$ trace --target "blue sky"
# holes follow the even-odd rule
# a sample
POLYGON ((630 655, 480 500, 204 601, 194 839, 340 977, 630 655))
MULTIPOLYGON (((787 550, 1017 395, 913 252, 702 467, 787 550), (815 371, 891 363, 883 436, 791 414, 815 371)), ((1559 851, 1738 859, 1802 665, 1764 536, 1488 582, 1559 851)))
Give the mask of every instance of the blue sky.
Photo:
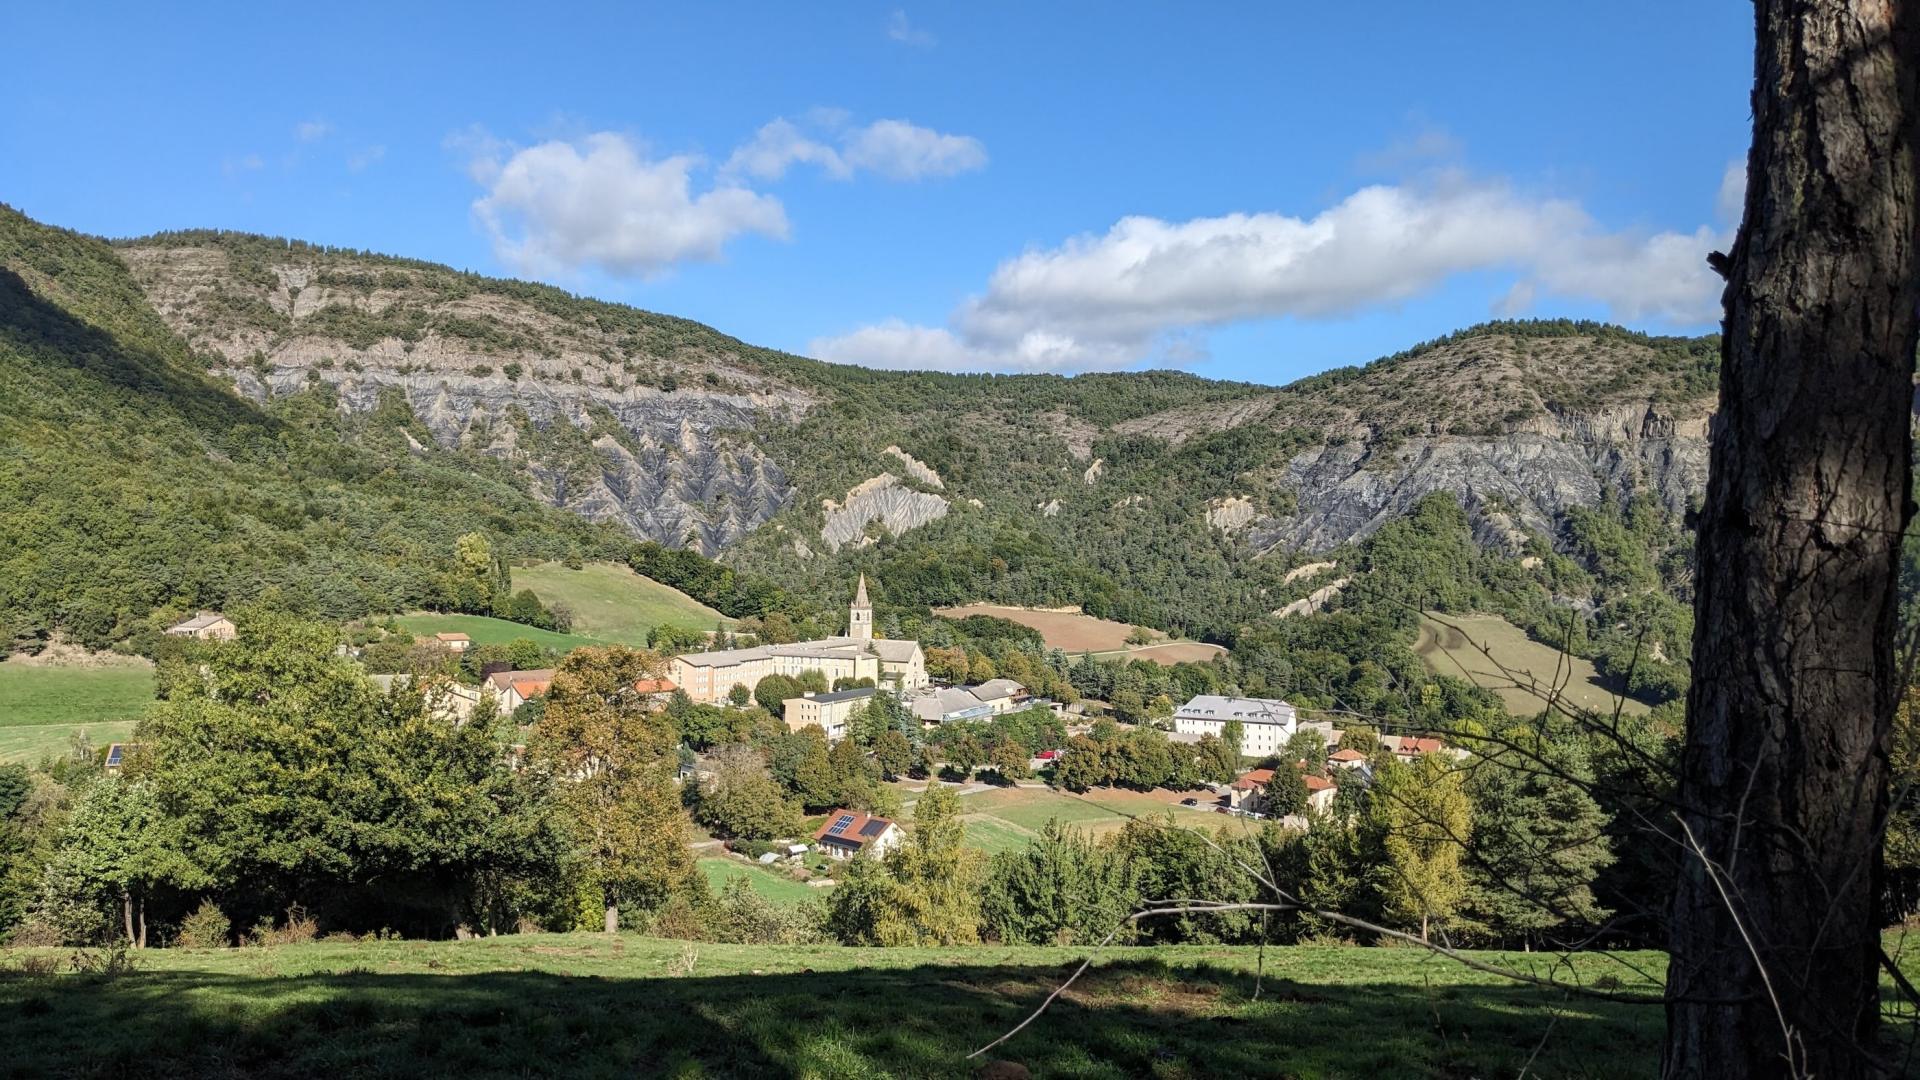
POLYGON ((1663 333, 1710 330, 1718 300, 1700 258, 1728 237, 1747 140, 1752 28, 1747 5, 1696 3, 1243 4, 742 4, 581 6, 338 4, 283 17, 270 5, 27 6, 9 14, 10 59, 0 70, 0 198, 43 221, 115 237, 190 226, 248 230, 423 258, 489 273, 540 278, 576 291, 696 319, 757 344, 874 365, 1065 371, 1179 365, 1209 376, 1276 382, 1370 358, 1499 314, 1596 316, 1663 333))

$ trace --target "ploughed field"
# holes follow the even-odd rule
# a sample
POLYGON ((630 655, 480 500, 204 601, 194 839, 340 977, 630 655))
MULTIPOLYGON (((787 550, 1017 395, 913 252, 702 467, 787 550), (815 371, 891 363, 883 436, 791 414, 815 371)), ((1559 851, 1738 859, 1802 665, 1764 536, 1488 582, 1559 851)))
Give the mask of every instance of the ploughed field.
POLYGON ((1619 697, 1589 660, 1569 655, 1533 639, 1518 627, 1497 615, 1423 615, 1414 649, 1431 672, 1470 680, 1497 693, 1514 716, 1531 716, 1545 710, 1545 696, 1556 689, 1562 699, 1576 706, 1601 713, 1610 713, 1624 701, 1624 711, 1639 714, 1649 711, 1649 706, 1635 699, 1619 697))
MULTIPOLYGON (((985 946, 924 949, 717 945, 629 936, 529 934, 463 942, 330 942, 223 950, 147 950, 126 974, 75 973, 72 950, 0 952, 0 1015, 5 1015, 10 1076, 130 1075, 221 1076, 980 1076, 980 1063, 965 1056, 1013 1027, 1088 954, 1083 949, 985 946)), ((1366 1076, 1372 1078, 1490 1076, 1642 1077, 1658 1072, 1660 955, 1578 955, 1554 974, 1646 998, 1647 1004, 1613 1004, 1505 981, 1410 948, 1270 947, 1258 982, 1254 947, 1113 948, 1037 1022, 988 1055, 1046 1077, 1366 1076)), ((1541 954, 1481 954, 1487 959, 1547 975, 1554 958, 1541 954)))
POLYGON ((1072 654, 1089 652, 1149 660, 1168 666, 1181 662, 1204 662, 1227 651, 1220 646, 1196 642, 1166 642, 1143 646, 1128 645, 1126 638, 1135 628, 1128 624, 1095 617, 1076 611, 1055 611, 977 603, 963 606, 934 609, 935 613, 948 618, 959 619, 974 615, 984 615, 1007 620, 1037 630, 1048 648, 1057 648, 1072 654))

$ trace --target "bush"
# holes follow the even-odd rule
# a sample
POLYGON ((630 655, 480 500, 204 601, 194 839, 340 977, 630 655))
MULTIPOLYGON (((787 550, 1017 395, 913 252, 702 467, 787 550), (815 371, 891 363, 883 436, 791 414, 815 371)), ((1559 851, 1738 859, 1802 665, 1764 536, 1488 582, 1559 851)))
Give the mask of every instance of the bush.
POLYGON ((318 935, 318 924, 299 904, 288 909, 284 923, 277 928, 270 917, 262 917, 249 934, 247 944, 258 946, 269 946, 302 944, 314 941, 318 935))
POLYGON ((222 910, 210 900, 206 900, 182 920, 176 940, 177 947, 192 949, 226 948, 231 944, 231 922, 222 910))

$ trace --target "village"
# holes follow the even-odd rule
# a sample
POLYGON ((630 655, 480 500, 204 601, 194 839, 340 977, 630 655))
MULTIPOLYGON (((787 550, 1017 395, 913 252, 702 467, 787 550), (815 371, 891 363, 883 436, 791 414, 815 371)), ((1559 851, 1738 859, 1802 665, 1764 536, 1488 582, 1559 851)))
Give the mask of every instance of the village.
MULTIPOLYGON (((854 588, 843 635, 776 645, 727 639, 727 647, 668 655, 660 676, 634 682, 632 692, 664 710, 677 698, 700 707, 745 711, 768 704, 758 691, 772 676, 814 687, 779 700, 779 719, 794 735, 815 728, 830 748, 843 742, 877 698, 897 704, 929 749, 942 746, 941 731, 1031 712, 1051 717, 1052 745, 1029 747, 1023 767, 980 765, 930 752, 925 758, 925 778, 898 781, 906 798, 942 783, 966 795, 1006 787, 1058 790, 1072 738, 1089 736, 1103 722, 1126 735, 1134 726, 1110 720, 1103 702, 1082 699, 1069 705, 1037 695, 1013 678, 993 678, 972 685, 933 678, 920 642, 875 637, 873 608, 864 574, 854 588)), ((1341 791, 1364 790, 1373 780, 1375 762, 1387 757, 1406 764, 1425 754, 1466 755, 1435 737, 1340 729, 1328 720, 1306 720, 1285 700, 1201 694, 1187 700, 1156 726, 1168 744, 1196 748, 1209 743, 1233 747, 1234 773, 1184 792, 1154 788, 1169 813, 1208 812, 1305 831, 1313 816, 1331 812, 1341 791)), ((857 807, 835 806, 808 832, 773 845, 737 844, 723 836, 692 841, 765 866, 883 856, 903 841, 906 823, 857 807)), ((420 685, 439 714, 459 724, 484 705, 503 716, 524 716, 546 697, 556 675, 554 667, 517 669, 502 660, 481 664, 472 683, 441 674, 420 685)), ((217 612, 202 612, 165 630, 167 635, 205 642, 231 641, 239 631, 234 621, 217 612)), ((442 631, 422 636, 416 645, 458 659, 475 646, 468 633, 442 631)), ((677 780, 696 785, 713 781, 712 753, 692 753, 683 760, 677 780)), ((106 769, 116 771, 136 746, 113 742, 105 752, 106 769)), ((407 674, 369 675, 384 692, 411 685, 407 674)), ((809 875, 809 884, 831 885, 830 875, 809 875)), ((1137 799, 1128 800, 1133 813, 1152 812, 1137 799)))

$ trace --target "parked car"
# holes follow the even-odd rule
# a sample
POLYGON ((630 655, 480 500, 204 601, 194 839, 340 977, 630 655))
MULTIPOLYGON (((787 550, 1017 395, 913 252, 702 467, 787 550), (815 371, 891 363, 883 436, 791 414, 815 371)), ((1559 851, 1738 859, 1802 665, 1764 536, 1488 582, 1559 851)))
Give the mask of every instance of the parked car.
POLYGON ((1198 801, 1197 798, 1190 797, 1181 800, 1180 806, 1194 807, 1198 805, 1198 801))

